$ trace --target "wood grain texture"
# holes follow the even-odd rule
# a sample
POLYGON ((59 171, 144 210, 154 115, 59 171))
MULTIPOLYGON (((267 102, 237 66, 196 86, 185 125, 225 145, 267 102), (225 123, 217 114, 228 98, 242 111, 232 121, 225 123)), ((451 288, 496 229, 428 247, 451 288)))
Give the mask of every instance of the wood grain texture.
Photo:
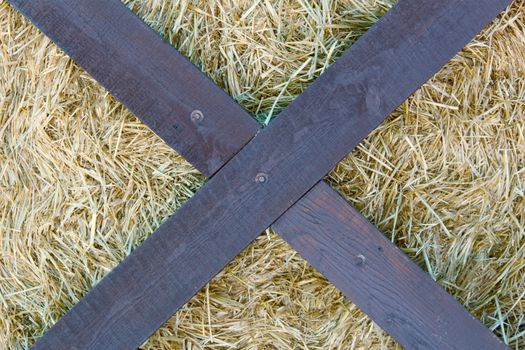
POLYGON ((406 349, 501 349, 506 348, 496 337, 451 296, 441 288, 365 218, 325 183, 319 183, 306 196, 283 215, 273 226, 293 247, 382 328, 395 337, 406 349))
MULTIPOLYGON (((112 340, 108 340, 113 337, 107 334, 109 332, 114 332, 116 328, 122 333, 121 336, 125 335, 125 329, 123 329, 125 326, 127 321, 124 317, 123 319, 121 314, 122 310, 126 310, 128 308, 133 308, 132 302, 130 305, 130 299, 126 299, 118 300, 114 295, 107 293, 96 293, 101 291, 100 288, 95 288, 95 290, 90 294, 90 298, 88 298, 81 303, 85 307, 82 309, 77 307, 72 310, 76 311, 76 317, 72 316, 77 320, 77 324, 72 321, 70 322, 70 326, 76 326, 70 329, 71 337, 75 336, 74 332, 79 332, 79 330, 86 329, 85 319, 84 321, 81 317, 86 317, 86 308, 91 310, 91 316, 96 315, 99 313, 109 313, 109 320, 115 320, 116 324, 124 322, 125 325, 115 326, 109 331, 103 332, 98 334, 103 338, 107 340, 108 342, 99 344, 113 344, 116 348, 120 348, 121 344, 125 348, 126 344, 122 343, 118 343, 117 337, 114 343, 112 340), (104 307, 100 308, 99 306, 108 305, 103 302, 100 302, 101 299, 108 299, 108 298, 114 302, 110 305, 117 305, 111 309, 107 310, 104 307), (128 303, 129 305, 125 306, 117 306, 118 302, 123 303, 128 303), (96 295, 93 300, 92 294, 96 295), (121 321, 116 320, 120 319, 121 321), (81 315, 83 312, 83 316, 81 315), (115 344, 119 344, 118 346, 115 344)), ((125 289, 129 287, 129 280, 125 277, 135 276, 139 276, 134 278, 140 279, 141 275, 147 271, 136 270, 133 273, 133 268, 138 266, 131 264, 125 265, 123 269, 121 265, 111 274, 114 276, 110 284, 113 284, 109 290, 118 290, 120 287, 125 289), (123 283, 119 287, 119 281, 123 283)), ((157 290, 155 294, 148 297, 144 296, 144 298, 148 298, 154 302, 157 306, 150 306, 145 309, 147 311, 144 315, 140 316, 145 322, 158 323, 159 314, 163 312, 155 309, 162 309, 166 305, 163 305, 164 301, 161 297, 167 297, 168 293, 164 293, 163 290, 157 290), (155 298, 156 293, 160 293, 160 298, 155 298)), ((416 332, 418 332, 425 330, 418 326, 416 321, 412 323, 416 326, 412 330, 410 325, 406 327, 391 327, 394 336, 403 343, 407 346, 411 346, 413 347, 418 344, 421 344, 421 342, 410 342, 406 339, 410 339, 412 337, 407 337, 407 333, 413 332, 418 334, 412 338, 417 339, 425 334, 424 332, 420 333, 416 332), (395 336, 398 332, 401 336, 395 336)), ((182 298, 189 298, 192 294, 200 288, 194 286, 200 284, 202 285, 204 282, 200 281, 198 275, 194 282, 189 281, 188 288, 176 289, 176 295, 179 299, 182 298)), ((217 265, 224 264, 227 259, 209 259, 209 261, 205 261, 205 273, 200 276, 207 276, 212 275, 219 270, 221 266, 217 268, 217 265)), ((162 270, 169 269, 171 265, 155 265, 151 259, 152 258, 148 258, 148 254, 141 254, 139 250, 134 253, 135 259, 143 259, 150 267, 150 271, 158 271, 158 269, 162 270)), ((170 231, 171 230, 178 225, 177 221, 172 221, 170 218, 170 221, 162 226, 161 230, 152 237, 158 237, 158 235, 162 235, 162 232, 170 231), (170 226, 174 226, 171 229, 170 226)), ((234 250, 236 249, 240 251, 243 245, 247 243, 246 239, 242 239, 240 240, 235 240, 234 245, 227 248, 231 249, 226 253, 231 255, 234 250)), ((348 263, 348 257, 341 256, 335 251, 333 255, 329 252, 324 252, 323 257, 328 259, 332 256, 338 259, 342 259, 342 263, 348 263)), ((183 232, 180 232, 180 241, 172 242, 172 244, 180 245, 180 244, 184 245, 186 241, 191 241, 193 238, 185 236, 183 232)), ((460 307, 463 311, 463 317, 472 318, 461 306, 457 305, 451 297, 447 297, 451 300, 445 300, 445 302, 451 302, 460 307)), ((152 327, 148 324, 142 323, 142 328, 138 327, 144 332, 152 332, 153 330, 149 331, 152 327)), ((264 183, 257 183, 258 185, 262 185, 267 186, 270 182, 270 181, 274 181, 272 177, 267 174, 269 176, 265 178, 269 181, 264 183)), ((73 348, 76 346, 71 343, 64 343, 63 348, 73 348)), ((310 192, 306 197, 302 199, 300 203, 310 201, 309 197, 311 196, 310 192)), ((378 300, 378 309, 387 306, 381 303, 382 300, 378 300)), ((129 329, 127 333, 129 337, 133 338, 133 330, 129 329)), ((50 343, 53 348, 57 348, 59 342, 54 343, 50 343)), ((402 318, 407 316, 401 312, 401 316, 395 316, 399 319, 404 319, 402 318)), ((199 264, 194 266, 192 271, 195 269, 199 269, 202 265, 199 264)), ((165 236, 173 235, 175 234, 172 230, 171 233, 164 233, 165 236)), ((378 232, 376 232, 375 235, 384 239, 384 237, 378 232)), ((163 240, 159 241, 161 242, 157 242, 158 246, 163 246, 163 240)), ((203 242, 197 243, 193 242, 192 245, 199 244, 205 244, 208 242, 203 242)), ((181 278, 182 274, 179 274, 178 280, 181 281, 183 277, 181 278)), ((361 132, 361 138, 367 134, 362 132, 361 132)), ((329 245, 336 243, 332 239, 332 243, 325 243, 329 245)), ((94 343, 91 343, 91 345, 95 346, 91 348, 98 348, 94 343)), ((304 249, 304 253, 309 253, 308 249, 304 249)), ((406 259, 405 263, 414 265, 407 260, 406 259)), ((135 313, 130 315, 135 315, 135 318, 137 318, 136 309, 135 313)), ((474 320, 472 321, 478 325, 479 328, 479 323, 474 320)), ((225 237, 226 240, 233 239, 233 237, 231 238, 225 237)), ((432 315, 427 315, 424 317, 432 317, 432 315)), ((41 346, 45 346, 44 341, 43 341, 41 346)), ((183 215, 180 211, 177 215, 183 215)), ((318 220, 323 220, 325 217, 322 217, 318 220)), ((485 329, 483 329, 485 333, 489 332, 485 329)), ((481 24, 478 25, 480 26, 477 30, 481 29, 481 24)), ((168 284, 169 287, 173 287, 173 285, 168 284)), ((87 332, 80 331, 80 334, 87 332)), ((150 253, 154 252, 150 248, 150 253)), ((101 287, 102 291, 104 291, 104 287, 101 287)), ((434 288, 440 288, 434 285, 434 288)), ((345 207, 349 207, 347 203, 345 207)), ((295 215, 293 211, 291 215, 295 215)), ((243 220, 247 220, 246 216, 243 220)), ((151 247, 153 243, 150 243, 150 247, 151 247)), ((172 253, 176 255, 180 253, 172 253)), ((106 278, 101 285, 106 281, 106 278)), ((246 238, 243 236, 241 236, 241 238, 246 238)), ((427 277, 426 277, 429 281, 431 280, 427 277)), ((413 89, 417 88, 416 85, 413 89)), ((205 83, 209 85, 209 82, 205 83)), ((224 101, 220 102, 224 104, 224 101)), ((285 218, 286 216, 289 214, 285 214, 285 218)), ((302 251, 299 251, 305 255, 302 251)), ((314 258, 313 261, 317 261, 314 258)), ((208 276, 203 278, 209 278, 208 276)), ((97 328, 96 324, 94 328, 97 328)), ((86 344, 90 344, 90 343, 83 343, 86 344)), ((86 348, 84 347, 78 347, 81 348, 86 348)), ((155 252, 153 255, 157 254, 155 252)), ((345 293, 348 294, 346 290, 345 293)), ((435 343, 438 345, 440 343, 435 343)), ((185 215, 189 215, 188 213, 185 215)), ((167 300, 167 302, 171 300, 167 300)), ((169 302, 167 305, 169 306, 169 302)), ((143 280, 140 281, 144 282, 143 280)), ((376 316, 379 317, 380 315, 376 316)))
POLYGON ((206 176, 210 176, 252 138, 260 127, 253 118, 245 118, 245 111, 235 103, 221 103, 230 97, 202 74, 195 74, 195 67, 127 8, 119 0, 11 0, 10 3, 16 7, 132 112, 138 116, 172 147, 189 161, 206 176), (190 117, 195 110, 201 111, 204 116, 202 120, 190 117), (199 88, 204 85, 208 86, 204 94, 199 88))

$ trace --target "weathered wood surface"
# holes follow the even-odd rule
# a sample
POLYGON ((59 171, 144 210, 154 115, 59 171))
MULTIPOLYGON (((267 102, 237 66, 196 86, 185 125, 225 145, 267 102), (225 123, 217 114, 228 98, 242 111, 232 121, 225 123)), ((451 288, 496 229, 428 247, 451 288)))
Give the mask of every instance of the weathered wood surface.
POLYGON ((494 335, 416 265, 358 212, 325 183, 319 183, 300 201, 285 213, 273 226, 293 247, 372 319, 407 349, 500 349, 505 347, 496 340, 494 335))
MULTIPOLYGON (((412 329, 411 330, 411 325, 409 321, 406 326, 407 327, 389 327, 394 329, 391 331, 393 332, 395 337, 403 343, 406 343, 407 346, 414 346, 418 344, 421 344, 421 338, 417 338, 422 336, 426 336, 424 332, 421 333, 417 332, 422 330, 420 326, 417 325, 417 322, 413 322, 416 328, 412 329), (406 335, 410 332, 416 332, 417 334, 412 337, 406 335), (396 333, 398 333, 402 335, 396 337, 396 333), (417 341, 416 343, 414 340, 415 338, 417 341), (405 337, 403 340, 403 336, 405 337)), ((441 291, 449 300, 445 300, 446 303, 450 303, 452 300, 452 304, 453 304, 459 307, 465 315, 461 316, 463 317, 472 318, 464 309, 455 303, 452 298, 442 291, 441 291)), ((333 223, 334 217, 337 223, 338 217, 332 215, 332 217, 327 217, 323 216, 317 219, 321 221, 327 220, 327 223, 333 223)), ((392 314, 396 316, 396 319, 401 320, 405 317, 406 319, 407 315, 403 310, 398 310, 399 313, 400 311, 400 315, 394 314, 392 314)), ((329 251, 324 251, 323 254, 324 259, 330 259, 330 257, 339 254, 340 253, 334 254, 333 254, 329 251)), ((351 296, 352 295, 351 290, 357 288, 350 284, 346 283, 346 288, 350 288, 350 293, 347 291, 343 289, 347 295, 351 296)), ((348 256, 335 256, 337 260, 338 259, 342 259, 341 263, 347 263, 348 265, 348 256)), ((312 195, 310 192, 307 197, 300 202, 305 202, 303 203, 310 202, 315 202, 315 200, 309 200, 312 195)), ((384 303, 384 300, 378 300, 378 308, 382 308, 384 303)), ((308 255, 304 253, 310 253, 312 252, 307 249, 309 247, 306 247, 302 253, 305 255, 308 255)), ((328 246, 333 245, 333 243, 338 241, 332 239, 331 243, 324 243, 328 245, 328 246)), ((380 233, 376 230, 375 234, 379 237, 384 238, 380 233)), ((380 313, 377 317, 378 317, 379 321, 377 320, 375 321, 382 325, 380 317, 380 315, 381 317, 380 313)), ((79 327, 85 328, 87 326, 84 324, 79 324, 79 327)), ((433 341, 431 336, 428 340, 429 344, 433 341)), ((162 301, 158 303, 158 307, 162 307, 162 301)), ((313 259, 312 257, 312 261, 316 262, 319 261, 315 259, 315 255, 313 259)), ((430 280, 428 277, 423 274, 424 278, 426 278, 429 282, 430 280)), ((403 263, 411 264, 414 265, 407 260, 403 263)), ((432 343, 434 344, 440 344, 444 345, 446 343, 440 342, 442 343, 432 343)), ((439 290, 439 287, 438 287, 433 284, 434 288, 439 290)), ((292 211, 294 216, 296 215, 296 211, 292 211)), ((480 328, 481 326, 476 322, 478 321, 474 321, 480 328)), ((352 226, 350 224, 350 228, 349 232, 351 232, 351 230, 352 226)), ((384 276, 382 277, 384 278, 388 278, 388 275, 384 276)), ((337 198, 338 197, 334 194, 331 195, 337 198)), ((485 333, 488 333, 486 329, 484 329, 485 333)), ((69 347, 70 349, 72 345, 70 343, 69 347)), ((372 238, 373 242, 376 238, 372 238)), ((384 299, 388 301, 388 297, 384 299)), ((401 300, 401 304, 405 301, 401 300)), ((441 335, 437 334, 441 339, 441 335)), ((287 214, 283 217, 287 217, 288 214, 287 214)), ((330 237, 325 237, 326 240, 330 237)), ((303 206, 299 205, 301 208, 305 206, 303 206)), ((344 206, 349 207, 347 204, 344 206)), ((163 225, 164 228, 167 225, 163 225)), ((381 269, 377 270, 381 272, 381 269)), ((341 283, 337 284, 341 286, 341 283)), ((428 318, 428 315, 424 317, 428 318)), ((390 244, 391 246, 390 242, 386 241, 390 244)), ((282 219, 279 221, 282 222, 282 219)), ((319 254, 316 256, 319 257, 319 254)), ((345 266, 343 265, 338 265, 341 266, 345 266)), ((345 282, 349 282, 347 281, 342 281, 345 282)), ((414 285, 412 288, 413 288, 414 291, 414 285)), ((480 28, 478 30, 482 28, 480 26, 480 28)), ((413 88, 415 89, 417 86, 413 88)), ((323 185, 321 186, 325 186, 327 185, 323 185)), ((395 292, 395 290, 391 292, 395 292)), ((410 315, 409 311, 408 315, 410 315)), ((444 322, 442 323, 446 323, 448 322, 444 322)), ((466 337, 463 338, 467 339, 466 337)), ((270 178, 267 179, 270 180, 270 178)), ((114 297, 111 298, 114 299, 114 297)), ((428 320, 425 321, 428 322, 428 320)), ((208 82, 207 83, 209 86, 208 82)), ((344 203, 339 203, 342 204, 344 203)), ((371 236, 374 237, 376 236, 371 236)), ((439 291, 438 294, 439 296, 439 291)), ((445 329, 446 331, 446 326, 445 329)))
POLYGON ((10 3, 14 5, 102 85, 176 150, 205 175, 210 176, 252 138, 260 126, 254 119, 243 118, 245 111, 235 103, 222 104, 229 96, 202 74, 191 74, 196 68, 142 21, 117 0, 11 0, 10 3), (208 117, 199 121, 199 113, 193 111, 199 111, 208 117), (209 86, 204 95, 200 89, 202 85, 209 86))

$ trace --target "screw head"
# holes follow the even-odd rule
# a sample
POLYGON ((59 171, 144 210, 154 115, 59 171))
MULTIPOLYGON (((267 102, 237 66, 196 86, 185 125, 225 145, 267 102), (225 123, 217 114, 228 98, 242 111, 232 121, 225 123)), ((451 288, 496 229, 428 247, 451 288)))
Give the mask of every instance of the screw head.
POLYGON ((199 110, 195 110, 191 112, 190 117, 192 121, 192 122, 197 123, 201 122, 204 118, 204 114, 199 110))
POLYGON ((264 183, 268 182, 268 175, 264 173, 258 173, 255 178, 255 182, 260 183, 264 183))

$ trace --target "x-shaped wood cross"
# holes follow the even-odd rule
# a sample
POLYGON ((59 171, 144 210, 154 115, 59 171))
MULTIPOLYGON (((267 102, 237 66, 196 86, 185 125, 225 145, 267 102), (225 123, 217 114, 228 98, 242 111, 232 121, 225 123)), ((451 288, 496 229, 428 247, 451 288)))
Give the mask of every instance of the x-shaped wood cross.
POLYGON ((34 349, 132 349, 137 347, 270 224, 304 257, 378 324, 408 349, 498 349, 506 346, 413 263, 371 224, 320 179, 414 91, 428 79, 504 8, 512 0, 401 0, 342 57, 284 111, 277 120, 264 130, 240 107, 117 0, 11 0, 12 4, 30 19, 155 132, 211 180, 106 277, 35 345, 34 349))

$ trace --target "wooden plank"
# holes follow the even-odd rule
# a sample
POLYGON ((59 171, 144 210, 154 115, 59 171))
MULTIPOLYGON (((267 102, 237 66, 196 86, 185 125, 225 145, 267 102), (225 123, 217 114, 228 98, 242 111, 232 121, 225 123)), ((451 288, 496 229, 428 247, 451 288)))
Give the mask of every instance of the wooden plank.
POLYGON ((235 103, 221 103, 230 97, 202 74, 195 74, 195 67, 142 21, 117 0, 48 0, 42 1, 13 0, 9 2, 16 7, 110 92, 148 125, 161 137, 205 175, 210 176, 252 138, 260 127, 254 119, 245 117, 245 111, 235 103), (204 85, 208 86, 204 94, 199 88, 204 85), (206 117, 200 121, 200 114, 193 111, 200 111, 206 117))
POLYGON ((362 310, 407 349, 496 349, 505 348, 488 329, 481 324, 461 305, 415 264, 357 211, 325 183, 319 183, 306 196, 283 215, 273 226, 294 248, 362 310))
MULTIPOLYGON (((282 148, 289 145, 293 146, 294 153, 302 154, 300 143, 301 140, 308 139, 312 134, 322 136, 326 141, 327 133, 317 133, 318 128, 327 125, 333 130, 334 125, 325 118, 314 118, 314 115, 321 110, 310 111, 306 109, 310 118, 306 123, 292 119, 294 126, 286 130, 282 133, 274 128, 272 132, 268 131, 260 135, 270 135, 269 138, 259 137, 241 152, 241 154, 230 163, 213 179, 207 187, 202 191, 191 201, 186 205, 173 217, 169 220, 171 224, 166 225, 149 239, 146 247, 142 247, 133 254, 133 257, 127 258, 124 267, 119 266, 120 270, 124 269, 124 273, 113 273, 98 286, 92 294, 97 294, 101 295, 106 292, 103 298, 111 297, 115 300, 118 300, 117 296, 111 295, 111 291, 115 292, 126 300, 142 300, 138 305, 143 312, 145 312, 146 319, 153 319, 158 320, 159 318, 166 317, 166 311, 163 307, 163 299, 160 304, 154 302, 159 300, 158 292, 161 298, 166 297, 170 294, 176 299, 180 299, 180 295, 184 295, 189 290, 182 288, 181 292, 173 294, 173 290, 177 290, 173 279, 177 273, 169 272, 170 261, 179 261, 189 267, 194 263, 193 269, 198 270, 203 267, 204 275, 199 271, 199 276, 190 279, 188 286, 199 289, 196 285, 202 283, 201 279, 205 275, 213 275, 217 269, 217 265, 226 263, 229 258, 226 256, 232 257, 231 253, 240 249, 245 245, 247 235, 240 232, 242 228, 248 231, 253 231, 254 227, 263 226, 262 221, 269 221, 272 216, 275 218, 280 214, 275 210, 269 215, 265 214, 264 220, 257 220, 255 225, 246 222, 246 215, 238 215, 243 213, 248 214, 261 206, 257 205, 259 199, 272 202, 268 197, 278 189, 284 189, 280 186, 287 185, 293 185, 292 193, 298 198, 300 191, 296 188, 302 188, 307 190, 308 186, 301 185, 291 179, 289 174, 283 174, 279 167, 273 166, 282 164, 284 160, 287 160, 290 155, 285 153, 282 157, 279 150, 273 150, 273 156, 267 157, 263 163, 270 169, 275 170, 270 178, 266 175, 255 176, 259 181, 253 181, 254 178, 251 179, 244 177, 235 183, 240 186, 234 191, 225 189, 224 183, 219 179, 226 179, 243 169, 243 164, 251 164, 257 163, 250 159, 262 149, 268 149, 268 151, 272 151, 268 144, 274 137, 277 140, 282 140, 281 136, 296 136, 279 144, 278 148, 282 148), (159 270, 153 262, 160 254, 167 258, 172 258, 167 260, 162 259, 156 263, 165 262, 163 266, 167 270, 157 275, 158 279, 149 286, 165 287, 169 287, 170 291, 165 292, 165 289, 155 292, 151 292, 151 289, 143 291, 138 294, 132 294, 137 291, 132 291, 130 295, 126 290, 123 294, 122 290, 129 289, 135 286, 130 286, 129 281, 124 277, 127 271, 129 277, 138 276, 138 282, 144 283, 139 277, 147 275, 152 272, 159 272, 159 270), (239 209, 236 213, 227 210, 228 204, 219 203, 219 207, 216 207, 217 203, 211 204, 218 199, 213 197, 222 198, 223 193, 232 199, 238 200, 240 204, 243 200, 239 200, 239 190, 243 193, 250 195, 246 202, 250 204, 247 211, 244 205, 235 207, 239 209), (226 251, 222 250, 220 256, 215 256, 217 247, 224 246, 226 240, 230 241, 227 236, 217 241, 217 237, 226 230, 226 223, 229 225, 236 223, 239 225, 233 226, 235 235, 238 235, 239 240, 235 239, 231 241, 232 245, 226 246, 226 251), (205 251, 211 254, 209 261, 204 261, 204 265, 200 258, 195 261, 195 256, 187 254, 187 249, 195 246, 196 251, 205 251), (207 203, 211 214, 206 214, 204 220, 197 218, 192 219, 191 208, 196 208, 207 209, 207 203), (189 220, 196 220, 195 225, 185 226, 185 221, 181 221, 181 217, 189 218, 189 220), (216 232, 218 235, 202 235, 201 230, 197 230, 196 226, 201 228, 209 232, 216 232), (165 228, 170 226, 180 232, 180 236, 171 233, 165 228), (171 239, 171 246, 176 250, 167 252, 170 237, 171 239), (215 214, 221 214, 216 218, 219 218, 219 224, 213 223, 215 214), (144 251, 155 246, 156 243, 157 247, 150 251, 152 254, 145 254, 144 251), (275 178, 285 180, 290 180, 291 183, 275 181, 275 178), (143 264, 137 264, 135 263, 143 259, 143 264), (193 231, 193 234, 188 234, 189 229, 193 231), (269 186, 272 181, 277 184, 269 186), (118 287, 119 282, 122 283, 121 288, 118 287), (161 240, 159 236, 165 236, 161 240), (137 275, 132 272, 139 272, 137 275), (149 304, 145 301, 151 301, 149 304), (185 257, 190 260, 183 259, 185 257), (232 221, 235 217, 237 219, 232 221), (128 269, 126 270, 126 265, 128 269)), ((359 66, 353 65, 341 65, 339 62, 339 73, 344 73, 348 76, 360 77, 356 86, 349 82, 345 82, 340 80, 335 84, 337 88, 351 89, 363 84, 361 89, 349 90, 357 95, 361 95, 364 99, 365 103, 358 103, 357 99, 353 99, 353 107, 348 109, 357 112, 362 111, 373 117, 377 117, 384 112, 385 108, 381 103, 377 104, 377 98, 386 96, 377 96, 386 92, 386 89, 377 89, 377 74, 381 74, 381 69, 376 69, 381 67, 381 62, 392 58, 400 52, 399 46, 395 47, 388 47, 394 51, 386 56, 380 56, 378 52, 382 49, 379 44, 374 50, 368 50, 371 55, 377 55, 372 57, 380 57, 377 60, 377 66, 373 66, 372 73, 368 77, 357 74, 359 66), (354 73, 350 75, 346 74, 351 72, 353 69, 354 73), (372 101, 367 97, 373 97, 372 101), (368 92, 372 88, 372 93, 368 92), (366 85, 367 89, 364 88, 366 85)), ((411 23, 409 16, 416 15, 420 12, 432 10, 435 16, 441 18, 447 17, 444 10, 450 11, 454 10, 452 2, 448 1, 443 7, 433 5, 428 3, 418 7, 404 7, 400 6, 396 8, 397 13, 387 15, 390 17, 391 23, 386 20, 383 21, 383 27, 393 26, 395 31, 400 29, 399 23, 403 23, 400 18, 414 26, 413 28, 426 32, 422 36, 429 40, 432 36, 427 35, 426 29, 434 29, 434 25, 427 22, 417 23, 421 21, 416 20, 411 23)), ((114 334, 108 334, 116 329, 120 331, 121 337, 125 332, 127 337, 120 340, 123 341, 130 340, 130 338, 137 338, 137 334, 133 330, 136 324, 141 322, 135 317, 131 317, 132 323, 129 322, 130 319, 123 319, 121 311, 113 309, 114 312, 112 316, 117 316, 125 323, 119 327, 113 324, 115 328, 111 331, 107 330, 95 329, 95 333, 101 336, 96 340, 97 344, 105 344, 105 347, 117 344, 122 345, 114 334), (125 330, 126 326, 132 326, 125 330)), ((481 8, 478 7, 479 11, 476 13, 477 19, 470 18, 467 22, 467 28, 459 28, 466 31, 458 38, 447 38, 446 34, 445 24, 448 25, 446 21, 437 26, 440 30, 446 40, 450 40, 448 43, 454 42, 452 39, 456 39, 461 42, 461 40, 468 40, 469 35, 472 36, 477 30, 481 29, 481 21, 490 20, 491 13, 488 9, 486 4, 482 4, 481 8)), ((348 106, 336 106, 325 96, 322 100, 325 107, 338 118, 341 119, 343 112, 341 108, 348 108, 348 106)), ((95 303, 90 305, 88 300, 91 310, 84 310, 84 315, 79 318, 77 317, 76 321, 82 323, 82 318, 88 316, 98 317, 100 312, 106 311, 105 307, 97 311, 96 308, 101 306, 94 297, 95 303)), ((287 195, 280 198, 277 202, 281 208, 293 203, 293 201, 287 195)), ((415 60, 413 55, 409 55, 403 58, 405 60, 405 70, 409 68, 406 63, 415 63, 422 64, 422 61, 415 60)), ((445 56, 451 54, 450 48, 446 47, 446 43, 441 43, 441 47, 436 47, 444 49, 445 56)), ((165 301, 169 306, 173 307, 174 303, 180 302, 168 297, 165 301)), ((431 62, 436 64, 436 61, 446 59, 440 54, 435 55, 430 55, 436 60, 431 62)), ((361 122, 351 123, 345 123, 347 130, 356 124, 363 124, 362 120, 361 122)), ((409 49, 415 47, 419 50, 424 49, 424 45, 419 47, 416 45, 409 45, 409 49)), ((137 315, 137 310, 134 312, 128 309, 127 314, 130 316, 137 315)), ((377 40, 377 36, 385 36, 385 31, 378 33, 376 28, 376 39, 371 40, 377 40)), ((326 163, 321 161, 319 166, 311 169, 326 167, 326 163)), ((395 105, 395 99, 392 99, 385 104, 395 105)), ((306 165, 304 159, 300 162, 300 156, 296 163, 306 165)), ((309 147, 318 146, 318 142, 310 143, 309 147)), ((410 88, 410 84, 401 83, 404 88, 410 88)), ((75 325, 75 320, 69 319, 69 325, 75 325)), ((367 48, 362 45, 360 50, 367 50, 367 48)), ((53 345, 60 346, 60 341, 58 341, 53 345)), ((365 120, 364 126, 371 126, 365 120)), ((88 327, 90 334, 94 331, 88 327)), ((305 109, 304 103, 300 109, 305 109)), ((79 316, 81 313, 77 312, 75 316, 79 316)), ((428 71, 422 74, 431 74, 428 71)), ((130 309, 133 303, 127 306, 130 309)), ((368 33, 369 41, 371 35, 368 33)), ((84 343, 93 345, 95 343, 84 343)), ((502 6, 503 2, 497 5, 502 6)), ((412 78, 417 77, 416 73, 412 78)), ((333 85, 332 88, 328 91, 333 91, 333 85)), ((394 77, 395 74, 389 77, 390 78, 394 77)), ((320 97, 324 93, 319 93, 320 97)), ((340 133, 337 137, 342 137, 340 133)), ((66 348, 71 348, 71 344, 66 348)), ((462 10, 467 9, 464 6, 462 10)), ((403 90, 403 93, 409 90, 403 90)), ((97 322, 91 322, 92 325, 97 322)), ((412 87, 414 90, 417 86, 412 87)), ((429 19, 437 19, 431 17, 429 19)), ((450 28, 450 30, 454 29, 458 28, 450 28)), ((399 70, 396 74, 400 74, 399 70)), ((426 59, 423 56, 422 60, 426 59)), ((195 217, 195 212, 192 216, 195 217)), ((191 297, 191 294, 186 297, 191 297)), ((93 347, 98 348, 98 345, 93 347)), ((111 307, 112 304, 107 306, 111 307)), ((457 16, 455 19, 459 19, 457 16)), ((431 70, 433 66, 429 68, 431 70)), ((332 74, 332 78, 335 76, 332 74)), ((66 332, 68 327, 66 326, 66 332)), ((72 336, 78 336, 76 334, 72 336)), ((332 72, 335 70, 331 69, 332 72)), ((460 45, 457 49, 461 47, 460 45)), ((92 318, 87 318, 91 320, 92 318)), ((86 333, 87 331, 82 332, 86 333)))

